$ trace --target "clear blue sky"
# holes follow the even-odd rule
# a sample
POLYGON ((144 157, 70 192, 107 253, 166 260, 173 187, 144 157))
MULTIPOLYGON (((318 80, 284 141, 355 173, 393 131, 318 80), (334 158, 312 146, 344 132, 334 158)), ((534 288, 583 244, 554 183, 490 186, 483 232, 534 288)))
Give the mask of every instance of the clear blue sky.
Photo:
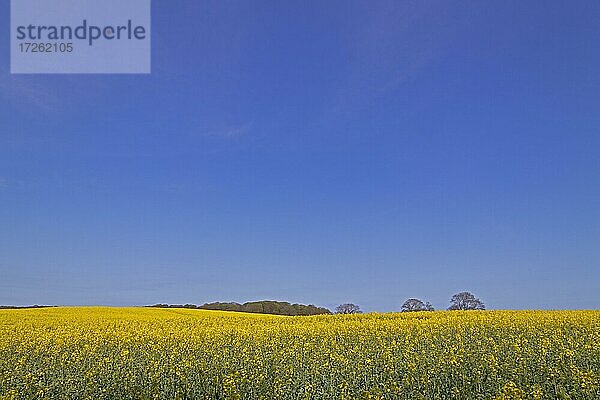
POLYGON ((98 304, 117 305, 278 299, 329 306, 351 300, 366 310, 395 310, 409 297, 418 297, 444 308, 453 292, 471 290, 492 308, 600 308, 600 1, 504 1, 500 2, 342 1, 153 1, 152 75, 9 75, 8 0, 0 4, 0 304, 98 304))

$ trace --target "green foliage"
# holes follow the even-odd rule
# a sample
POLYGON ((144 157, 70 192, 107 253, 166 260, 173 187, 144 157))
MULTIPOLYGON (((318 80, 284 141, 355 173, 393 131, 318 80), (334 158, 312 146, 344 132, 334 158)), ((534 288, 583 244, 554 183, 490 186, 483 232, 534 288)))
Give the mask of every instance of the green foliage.
POLYGON ((248 302, 243 304, 232 302, 218 302, 208 303, 198 306, 191 304, 180 305, 158 304, 150 306, 160 308, 184 308, 229 311, 268 314, 294 316, 303 316, 325 314, 332 314, 329 310, 325 308, 312 305, 292 304, 287 302, 273 301, 265 300, 263 301, 248 302))

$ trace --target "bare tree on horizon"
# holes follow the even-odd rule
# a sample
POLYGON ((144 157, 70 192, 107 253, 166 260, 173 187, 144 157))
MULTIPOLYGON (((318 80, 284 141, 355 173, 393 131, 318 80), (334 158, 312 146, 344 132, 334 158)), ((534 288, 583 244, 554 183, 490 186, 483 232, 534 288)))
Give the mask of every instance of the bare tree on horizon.
POLYGON ((421 299, 411 298, 405 301, 401 308, 401 312, 407 312, 430 311, 434 311, 433 306, 428 302, 424 303, 421 299))
POLYGON ((468 292, 461 292, 452 296, 451 300, 451 304, 448 308, 448 310, 485 310, 485 306, 483 302, 479 299, 475 297, 472 293, 468 292))
POLYGON ((336 307, 335 313, 338 314, 355 314, 362 313, 359 306, 351 303, 345 303, 336 307))

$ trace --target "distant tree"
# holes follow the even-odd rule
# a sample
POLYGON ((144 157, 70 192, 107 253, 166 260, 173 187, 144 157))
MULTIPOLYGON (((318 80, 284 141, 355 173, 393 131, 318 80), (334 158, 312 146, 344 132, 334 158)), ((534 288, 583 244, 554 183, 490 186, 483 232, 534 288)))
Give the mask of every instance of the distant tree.
POLYGON ((214 302, 212 303, 208 303, 198 306, 198 308, 211 310, 232 311, 238 311, 236 312, 242 311, 241 308, 241 304, 233 302, 214 302))
POLYGON ((401 308, 401 312, 407 312, 428 311, 434 311, 433 306, 428 302, 425 303, 419 299, 411 298, 404 302, 401 308))
POLYGON ((468 292, 461 292, 452 296, 450 305, 447 310, 485 310, 485 306, 483 302, 479 299, 475 297, 472 293, 468 292))
POLYGON ((336 307, 336 314, 354 314, 361 313, 360 307, 357 305, 350 303, 346 303, 340 305, 336 307))
POLYGON ((218 302, 214 303, 208 303, 197 307, 203 309, 229 311, 269 314, 297 316, 298 315, 307 315, 332 314, 328 309, 312 305, 294 304, 288 302, 272 301, 265 300, 261 301, 249 302, 242 304, 233 302, 229 303, 222 303, 218 302))

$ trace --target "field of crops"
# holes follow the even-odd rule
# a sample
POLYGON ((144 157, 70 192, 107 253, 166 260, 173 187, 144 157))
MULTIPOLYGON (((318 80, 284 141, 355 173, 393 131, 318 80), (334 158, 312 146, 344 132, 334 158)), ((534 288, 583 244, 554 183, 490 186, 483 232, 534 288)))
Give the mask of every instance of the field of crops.
POLYGON ((600 311, 541 312, 537 311, 444 312, 301 317, 287 317, 194 310, 133 308, 50 308, 25 310, 0 310, 0 399, 36 398, 193 399, 549 399, 600 399, 600 311))

